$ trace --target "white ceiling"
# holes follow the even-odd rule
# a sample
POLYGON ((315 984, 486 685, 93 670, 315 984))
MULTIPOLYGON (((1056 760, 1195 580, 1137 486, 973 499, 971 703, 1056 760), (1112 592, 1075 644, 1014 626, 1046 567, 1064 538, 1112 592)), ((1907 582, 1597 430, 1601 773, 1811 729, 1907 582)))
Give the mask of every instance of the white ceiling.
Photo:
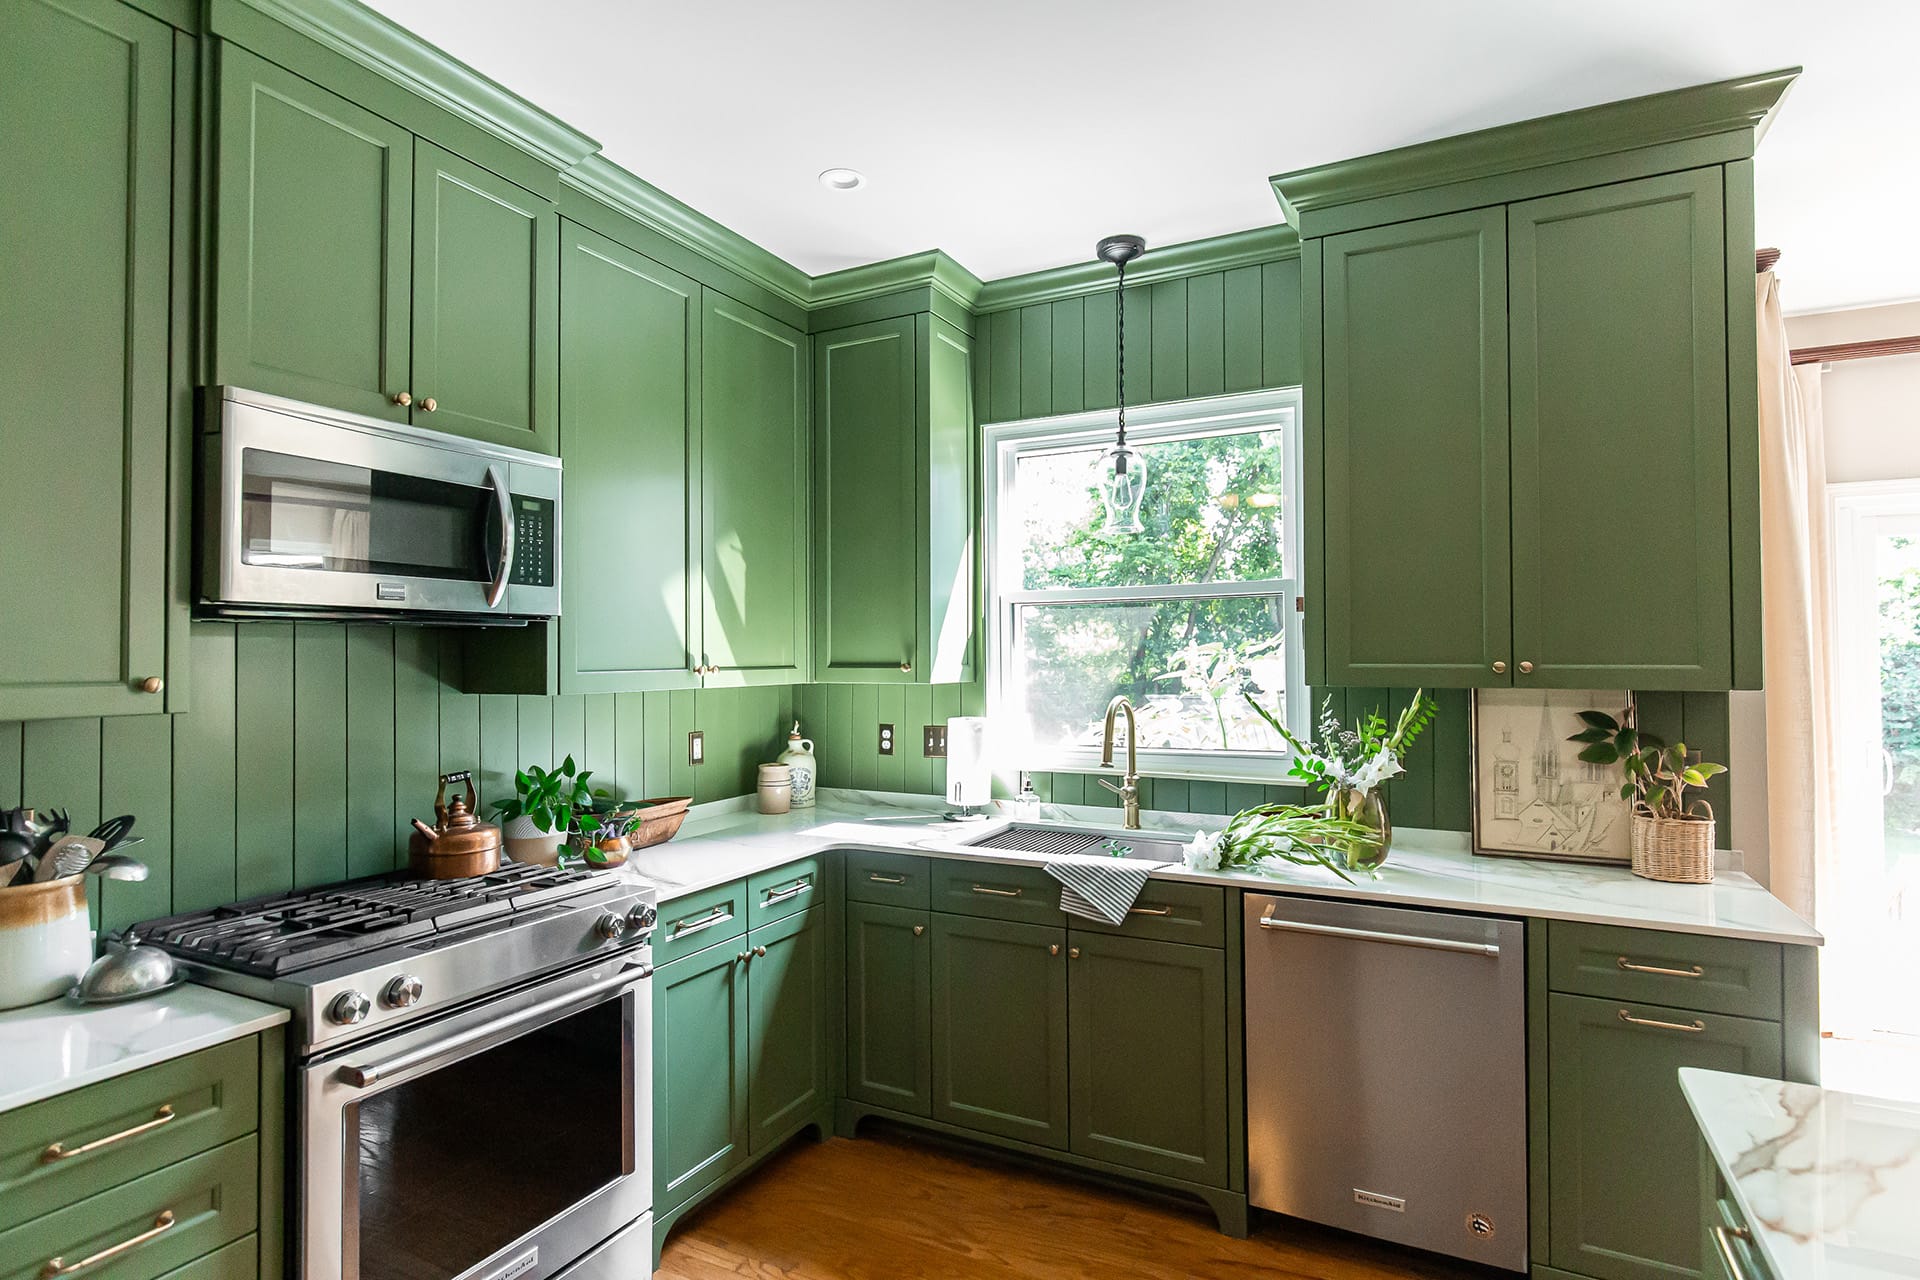
POLYGON ((1446 135, 1630 96, 1792 65, 1807 68, 1758 155, 1759 243, 1780 245, 1787 304, 1796 312, 1920 297, 1920 261, 1910 229, 1919 198, 1920 4, 1910 0, 1317 0, 953 0, 940 4, 894 0, 372 0, 374 7, 602 142, 609 158, 814 275, 938 247, 987 280, 1088 259, 1099 236, 1130 230, 1159 245, 1279 222, 1267 175, 1446 135), (814 176, 832 165, 863 170, 870 184, 850 194, 825 191, 814 176))

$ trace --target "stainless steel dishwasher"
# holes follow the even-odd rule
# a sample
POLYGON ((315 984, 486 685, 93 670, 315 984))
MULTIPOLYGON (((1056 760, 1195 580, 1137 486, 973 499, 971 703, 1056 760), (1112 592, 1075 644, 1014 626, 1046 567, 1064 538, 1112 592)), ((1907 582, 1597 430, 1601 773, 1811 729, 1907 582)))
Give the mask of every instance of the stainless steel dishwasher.
POLYGON ((1518 920, 1249 893, 1244 896, 1250 1201, 1257 1207, 1518 1272, 1527 1270, 1526 1104, 1523 922, 1518 920))

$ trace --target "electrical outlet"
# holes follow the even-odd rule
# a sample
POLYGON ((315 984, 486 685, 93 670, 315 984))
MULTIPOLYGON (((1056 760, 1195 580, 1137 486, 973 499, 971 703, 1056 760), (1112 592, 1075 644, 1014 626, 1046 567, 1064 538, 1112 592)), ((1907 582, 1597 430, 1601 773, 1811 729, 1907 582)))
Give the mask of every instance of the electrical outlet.
POLYGON ((923 732, 923 754, 925 758, 944 758, 947 754, 947 733, 946 724, 925 724, 923 732))
POLYGON ((895 726, 890 723, 883 723, 878 726, 878 754, 882 756, 890 756, 894 755, 895 739, 895 726))
POLYGON ((704 732, 695 730, 688 733, 688 760, 690 765, 695 766, 701 765, 704 761, 704 732))

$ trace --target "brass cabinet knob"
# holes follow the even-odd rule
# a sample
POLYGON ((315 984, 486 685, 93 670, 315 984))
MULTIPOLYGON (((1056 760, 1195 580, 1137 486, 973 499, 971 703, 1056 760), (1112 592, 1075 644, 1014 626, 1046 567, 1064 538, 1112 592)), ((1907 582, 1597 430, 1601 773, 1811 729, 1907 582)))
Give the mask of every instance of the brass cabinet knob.
POLYGON ((736 954, 736 963, 743 963, 750 962, 752 955, 751 951, 745 951, 736 954))
POLYGON ((767 954, 767 948, 764 945, 752 947, 753 955, 757 958, 764 958, 767 954))
POLYGON ((1498 660, 1492 663, 1492 671, 1497 674, 1504 674, 1507 670, 1507 663, 1503 660, 1498 660))
POLYGON ((1060 948, 1058 944, 1050 944, 1048 948, 1050 955, 1056 956, 1060 953, 1060 948))
POLYGON ((392 395, 392 402, 396 405, 403 408, 409 407, 412 403, 412 397, 410 392, 402 391, 392 395))
POLYGON ((925 930, 925 926, 921 925, 914 925, 912 931, 915 937, 922 936, 925 930))
POLYGON ((1520 661, 1518 668, 1521 674, 1531 674, 1534 670, 1534 664, 1529 661, 1520 661))
POLYGON ((904 673, 910 673, 913 669, 910 661, 901 663, 900 670, 904 673))
POLYGON ((437 402, 434 397, 429 396, 422 400, 421 405, 425 412, 431 413, 437 410, 437 402))
POLYGON ((164 680, 158 676, 148 676, 138 682, 138 687, 141 692, 148 694, 159 694, 164 688, 164 680))
POLYGON ((1069 959, 1077 959, 1081 957, 1081 950, 1077 947, 1069 948, 1069 959))

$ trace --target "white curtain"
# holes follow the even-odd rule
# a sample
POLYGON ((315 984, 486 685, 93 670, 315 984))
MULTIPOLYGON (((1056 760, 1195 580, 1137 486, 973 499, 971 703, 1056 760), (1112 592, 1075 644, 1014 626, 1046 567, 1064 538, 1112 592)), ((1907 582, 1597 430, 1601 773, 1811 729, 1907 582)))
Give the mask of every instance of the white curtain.
POLYGON ((1816 888, 1833 864, 1836 785, 1829 635, 1830 605, 1826 509, 1826 476, 1819 365, 1792 366, 1782 313, 1779 281, 1771 271, 1760 273, 1757 282, 1764 668, 1771 890, 1805 919, 1816 919, 1816 888))

